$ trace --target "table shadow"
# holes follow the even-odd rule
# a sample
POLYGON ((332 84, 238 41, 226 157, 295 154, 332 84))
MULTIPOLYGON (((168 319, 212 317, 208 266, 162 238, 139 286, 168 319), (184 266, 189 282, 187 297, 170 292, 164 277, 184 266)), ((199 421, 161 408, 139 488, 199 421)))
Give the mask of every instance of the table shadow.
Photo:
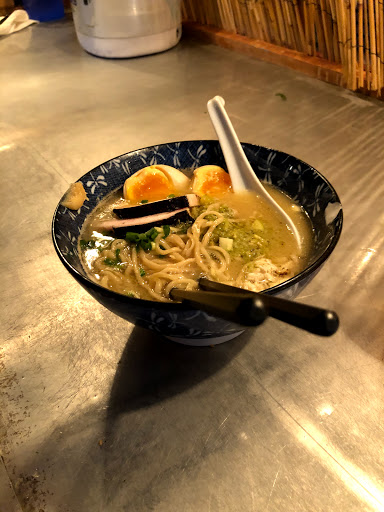
MULTIPOLYGON (((153 426, 156 421, 162 430, 172 429, 173 417, 150 411, 160 403, 185 392, 221 370, 242 350, 251 338, 252 330, 234 339, 216 347, 188 347, 170 341, 142 328, 134 327, 117 365, 113 381, 102 407, 99 402, 82 404, 78 402, 78 413, 67 417, 64 411, 62 419, 52 426, 50 433, 39 446, 25 453, 25 461, 18 474, 12 477, 16 496, 27 510, 46 510, 48 505, 61 502, 60 511, 82 512, 84 503, 95 512, 105 512, 115 510, 125 510, 133 499, 141 501, 141 491, 136 489, 136 473, 141 475, 145 458, 135 456, 136 450, 147 449, 157 431, 153 426), (39 477, 32 477, 36 472, 39 467, 39 477)), ((157 451, 149 450, 147 464, 156 464, 157 451)), ((171 449, 175 440, 170 435, 167 447, 171 449)), ((144 493, 144 500, 151 499, 152 493, 144 493)), ((8 460, 8 467, 12 467, 12 462, 8 460)))
MULTIPOLYGON (((186 397, 189 390, 224 369, 251 339, 252 331, 247 331, 235 339, 213 347, 194 347, 178 344, 139 327, 135 327, 131 334, 120 359, 111 388, 104 421, 103 470, 104 475, 103 488, 103 505, 106 511, 119 506, 127 506, 127 499, 134 510, 141 502, 144 509, 151 510, 156 505, 157 493, 150 489, 152 483, 146 481, 143 475, 146 465, 152 466, 157 464, 163 453, 172 451, 180 442, 178 429, 174 422, 178 422, 178 414, 183 414, 183 399, 178 399, 168 414, 161 414, 161 404, 185 393, 186 397), (162 438, 161 447, 157 446, 158 430, 170 434, 162 438), (136 426, 132 429, 132 420, 136 426)), ((157 480, 163 480, 165 489, 169 482, 169 472, 178 472, 178 461, 175 467, 163 468, 157 480)), ((183 446, 179 446, 177 459, 184 460, 183 446)), ((190 398, 186 398, 186 410, 190 410, 187 404, 190 398)), ((199 420, 191 418, 191 429, 194 421, 199 420)))
POLYGON ((178 394, 208 378, 229 363, 234 356, 247 344, 251 334, 246 332, 231 341, 210 347, 195 347, 179 344, 136 326, 132 332, 120 359, 112 385, 108 404, 106 424, 107 430, 116 417, 130 411, 149 407, 178 394))

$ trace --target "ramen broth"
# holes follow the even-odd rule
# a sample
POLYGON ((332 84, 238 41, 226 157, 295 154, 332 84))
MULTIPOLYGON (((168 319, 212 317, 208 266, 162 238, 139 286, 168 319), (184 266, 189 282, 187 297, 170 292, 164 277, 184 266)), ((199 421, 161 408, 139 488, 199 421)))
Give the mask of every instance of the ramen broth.
POLYGON ((101 221, 114 218, 113 209, 130 204, 122 198, 121 189, 108 195, 86 219, 79 241, 79 249, 84 267, 89 277, 103 286, 122 294, 145 299, 167 301, 172 288, 197 289, 200 276, 251 290, 258 291, 274 286, 294 276, 305 268, 312 248, 313 232, 310 221, 304 210, 282 192, 270 185, 264 184, 269 193, 291 218, 299 233, 302 243, 299 251, 295 238, 276 210, 254 192, 228 193, 217 198, 201 197, 201 206, 190 209, 195 221, 192 225, 158 226, 148 236, 150 249, 145 250, 136 242, 116 238, 110 233, 100 233, 101 221))

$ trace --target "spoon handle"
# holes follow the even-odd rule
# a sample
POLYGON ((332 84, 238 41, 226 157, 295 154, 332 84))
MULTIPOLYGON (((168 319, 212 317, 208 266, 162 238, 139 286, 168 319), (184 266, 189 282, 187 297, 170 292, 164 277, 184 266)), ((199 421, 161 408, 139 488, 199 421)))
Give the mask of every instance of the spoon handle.
POLYGON ((300 249, 301 245, 300 235, 291 219, 283 209, 277 204, 264 187, 252 168, 245 154, 224 106, 225 102, 223 98, 218 95, 208 101, 207 107, 210 118, 216 132, 227 166, 231 179, 233 190, 236 192, 244 190, 253 190, 261 196, 275 209, 279 211, 285 222, 293 234, 300 249))
POLYGON ((330 336, 337 331, 339 324, 339 320, 337 314, 333 311, 284 299, 266 294, 262 294, 211 281, 205 278, 199 279, 200 287, 204 290, 213 291, 223 293, 236 293, 242 296, 246 295, 259 298, 262 302, 265 308, 267 315, 279 320, 317 335, 326 336, 330 336))
POLYGON ((252 169, 246 157, 227 113, 224 107, 225 103, 224 99, 220 96, 216 96, 207 102, 207 107, 210 118, 219 140, 232 182, 232 187, 235 192, 245 190, 255 190, 255 187, 267 200, 271 197, 267 193, 252 169))

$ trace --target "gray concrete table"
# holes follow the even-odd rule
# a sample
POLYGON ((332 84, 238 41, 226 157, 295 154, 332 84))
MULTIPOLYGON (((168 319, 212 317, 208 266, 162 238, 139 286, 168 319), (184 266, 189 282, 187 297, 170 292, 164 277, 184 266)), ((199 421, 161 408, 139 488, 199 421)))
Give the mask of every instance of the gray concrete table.
POLYGON ((77 43, 71 20, 35 26, 0 40, 1 105, 0 114, 1 243, 1 411, 0 512, 241 511, 342 511, 384 510, 383 317, 384 308, 383 233, 384 104, 229 51, 186 38, 175 48, 162 54, 128 60, 102 60, 84 53, 77 43), (174 344, 119 319, 93 300, 69 275, 55 254, 50 235, 50 222, 56 205, 69 184, 101 162, 132 149, 169 141, 216 137, 206 111, 206 100, 217 94, 223 95, 240 139, 286 151, 310 163, 331 180, 339 194, 346 214, 343 234, 335 252, 300 298, 304 302, 335 309, 341 317, 341 329, 331 339, 322 339, 270 319, 263 326, 217 348, 195 349, 174 344))

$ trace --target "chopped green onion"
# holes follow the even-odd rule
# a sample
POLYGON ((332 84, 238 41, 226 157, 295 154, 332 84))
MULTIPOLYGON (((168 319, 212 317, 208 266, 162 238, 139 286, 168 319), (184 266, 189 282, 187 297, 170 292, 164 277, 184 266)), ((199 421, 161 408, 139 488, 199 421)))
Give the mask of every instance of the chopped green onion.
POLYGON ((170 194, 166 197, 168 198, 172 198, 176 197, 175 194, 170 194))
POLYGON ((104 262, 105 265, 112 266, 117 266, 117 265, 119 262, 112 258, 105 258, 103 262, 104 262))
POLYGON ((148 251, 152 249, 152 243, 156 238, 159 233, 154 227, 148 231, 144 233, 140 233, 140 234, 132 232, 126 232, 126 241, 136 244, 139 249, 140 246, 143 250, 148 251))
POLYGON ((140 275, 142 277, 144 277, 146 274, 145 270, 142 268, 139 269, 140 275))
POLYGON ((120 255, 121 249, 116 249, 115 252, 116 257, 115 258, 111 258, 107 257, 103 260, 104 264, 110 266, 118 268, 124 268, 124 262, 121 261, 120 255))
POLYGON ((162 238, 167 238, 169 235, 171 230, 169 225, 163 225, 162 228, 164 233, 164 237, 162 238))
POLYGON ((148 251, 152 249, 152 242, 149 240, 141 240, 140 245, 141 249, 142 247, 144 251, 148 251))
POLYGON ((79 241, 81 249, 85 250, 88 249, 94 249, 96 246, 96 241, 94 240, 83 240, 83 239, 79 241))
POLYGON ((137 243, 139 241, 139 237, 137 233, 131 232, 127 232, 126 235, 126 239, 127 241, 137 243))
POLYGON ((142 201, 141 199, 141 204, 145 204, 149 202, 148 201, 147 199, 143 199, 142 201))
POLYGON ((154 227, 146 233, 146 234, 149 239, 154 240, 158 235, 159 234, 157 230, 154 227))
POLYGON ((176 227, 177 227, 177 231, 176 233, 180 235, 181 234, 186 234, 189 228, 192 224, 192 222, 187 222, 183 223, 179 223, 176 227))

